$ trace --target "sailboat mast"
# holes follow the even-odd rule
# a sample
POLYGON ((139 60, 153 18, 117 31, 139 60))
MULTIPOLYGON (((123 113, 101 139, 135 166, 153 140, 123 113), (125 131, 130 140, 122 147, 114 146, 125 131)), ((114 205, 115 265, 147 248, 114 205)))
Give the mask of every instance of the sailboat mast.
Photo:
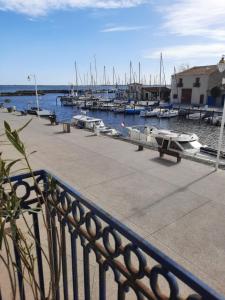
POLYGON ((93 80, 92 69, 92 65, 90 62, 90 82, 93 89, 93 80))
POLYGON ((94 55, 95 71, 95 80, 96 86, 98 81, 97 67, 96 59, 96 55, 94 55))
POLYGON ((103 80, 103 84, 106 85, 106 67, 104 66, 103 80))
POLYGON ((162 53, 160 53, 160 72, 159 77, 160 75, 159 82, 159 100, 160 102, 161 92, 161 83, 162 69, 162 53))
POLYGON ((139 61, 139 85, 141 82, 141 65, 139 61))
POLYGON ((115 69, 113 65, 113 85, 114 87, 115 77, 115 69))
POLYGON ((76 60, 75 63, 75 68, 76 82, 76 89, 78 93, 78 80, 77 67, 76 60))
POLYGON ((131 73, 132 71, 132 62, 130 60, 130 85, 131 83, 132 78, 131 80, 132 75, 131 73))

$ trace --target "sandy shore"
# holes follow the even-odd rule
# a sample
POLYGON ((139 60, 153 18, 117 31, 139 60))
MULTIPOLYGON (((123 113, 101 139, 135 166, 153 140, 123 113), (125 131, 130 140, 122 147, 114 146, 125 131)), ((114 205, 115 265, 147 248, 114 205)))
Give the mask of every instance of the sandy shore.
MULTIPOLYGON (((94 136, 89 132, 72 128, 69 134, 62 133, 62 125, 54 126, 49 126, 49 121, 34 117, 30 125, 23 131, 22 136, 29 152, 38 151, 30 157, 34 169, 47 169, 54 173, 128 226, 143 237, 211 286, 224 294, 225 270, 224 264, 225 260, 225 235, 224 231, 225 219, 225 170, 214 172, 214 168, 209 166, 183 159, 180 164, 176 164, 176 158, 159 159, 157 152, 149 150, 137 152, 135 146, 124 142, 101 136, 94 136)), ((21 126, 31 117, 0 112, 0 130, 3 131, 3 120, 7 120, 15 129, 21 126)), ((19 156, 10 146, 0 147, 7 157, 14 158, 19 156)))

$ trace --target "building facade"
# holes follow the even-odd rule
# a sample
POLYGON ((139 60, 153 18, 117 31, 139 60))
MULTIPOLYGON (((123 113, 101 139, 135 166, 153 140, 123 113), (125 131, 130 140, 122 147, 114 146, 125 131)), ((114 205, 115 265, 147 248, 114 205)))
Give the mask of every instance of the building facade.
POLYGON ((161 99, 159 100, 169 101, 170 91, 171 90, 167 87, 163 86, 145 86, 141 84, 135 83, 133 83, 128 85, 128 96, 130 100, 145 101, 155 101, 161 99), (159 96, 160 93, 160 98, 159 96))
POLYGON ((172 76, 171 85, 171 102, 175 104, 190 105, 205 106, 203 105, 216 106, 221 106, 224 100, 224 96, 221 89, 222 85, 222 80, 225 75, 225 72, 221 73, 218 70, 217 65, 210 65, 208 66, 204 66, 194 67, 183 71, 172 76), (213 93, 212 89, 217 89, 217 93, 213 93))

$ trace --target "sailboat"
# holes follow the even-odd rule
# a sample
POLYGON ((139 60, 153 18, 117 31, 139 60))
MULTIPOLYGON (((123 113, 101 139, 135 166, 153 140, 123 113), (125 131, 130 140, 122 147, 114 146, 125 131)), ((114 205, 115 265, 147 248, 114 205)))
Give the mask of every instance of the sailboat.
POLYGON ((45 109, 40 108, 39 103, 38 89, 37 84, 36 76, 35 74, 33 75, 29 75, 27 79, 30 81, 31 80, 31 76, 33 76, 35 85, 36 102, 36 106, 30 107, 30 103, 29 102, 28 107, 29 108, 25 109, 26 113, 34 115, 41 117, 48 117, 54 114, 50 111, 45 109))

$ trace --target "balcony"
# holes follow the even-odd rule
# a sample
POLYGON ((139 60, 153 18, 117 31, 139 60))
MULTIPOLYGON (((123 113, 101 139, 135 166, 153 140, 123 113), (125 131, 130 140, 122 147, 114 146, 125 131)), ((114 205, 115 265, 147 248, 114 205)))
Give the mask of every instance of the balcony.
MULTIPOLYGON (((32 173, 11 177, 9 193, 14 193, 22 199, 16 216, 18 224, 24 221, 24 211, 27 215, 25 220, 29 225, 30 231, 29 236, 33 236, 35 242, 32 251, 35 258, 35 270, 38 288, 38 299, 82 299, 118 300, 133 299, 143 300, 148 299, 178 299, 195 300, 199 299, 216 300, 225 299, 194 276, 142 238, 93 203, 82 196, 75 190, 50 173, 43 170, 32 173), (53 297, 48 298, 49 292, 53 297), (46 220, 46 226, 42 223, 46 220), (45 266, 48 261, 48 268, 45 266)), ((16 278, 19 300, 32 299, 30 295, 31 289, 27 282, 27 278, 24 273, 24 259, 20 254, 15 239, 13 247, 15 256, 16 278)), ((0 288, 0 299, 10 299, 5 296, 9 289, 10 283, 5 279, 0 288)))

